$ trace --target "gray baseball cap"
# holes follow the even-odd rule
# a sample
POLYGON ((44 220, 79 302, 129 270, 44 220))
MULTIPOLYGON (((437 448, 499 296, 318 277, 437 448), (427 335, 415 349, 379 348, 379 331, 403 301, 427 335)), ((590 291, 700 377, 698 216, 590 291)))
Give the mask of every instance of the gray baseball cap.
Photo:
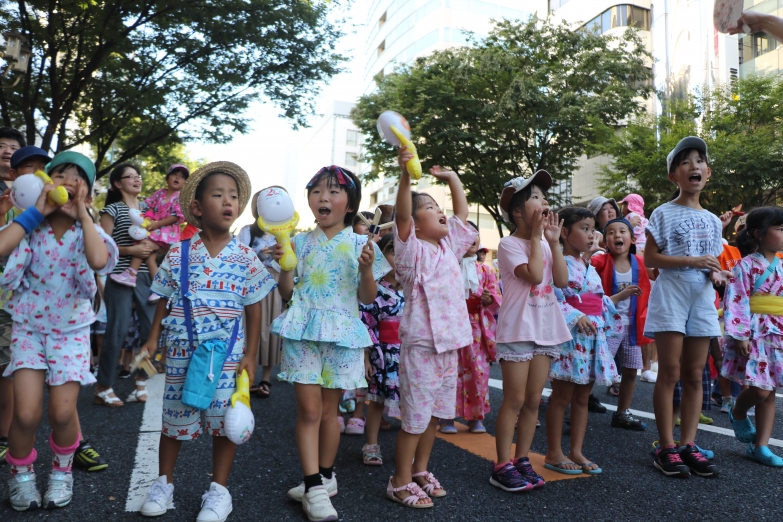
POLYGON ((706 142, 697 136, 688 136, 679 141, 675 148, 667 155, 667 173, 672 172, 672 163, 676 155, 680 153, 682 150, 695 149, 702 153, 708 159, 708 152, 706 142))
POLYGON ((610 203, 613 207, 616 213, 616 218, 622 217, 622 213, 619 206, 614 198, 607 198, 600 196, 590 201, 587 206, 587 209, 591 212, 596 216, 597 216, 601 209, 606 203, 610 203))

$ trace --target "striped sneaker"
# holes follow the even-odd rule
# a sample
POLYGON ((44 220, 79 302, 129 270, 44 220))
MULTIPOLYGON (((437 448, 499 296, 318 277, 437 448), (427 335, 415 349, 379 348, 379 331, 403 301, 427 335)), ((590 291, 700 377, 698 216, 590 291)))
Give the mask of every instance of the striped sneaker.
POLYGON ((74 464, 81 469, 91 472, 105 470, 109 464, 86 440, 81 440, 74 456, 74 464))

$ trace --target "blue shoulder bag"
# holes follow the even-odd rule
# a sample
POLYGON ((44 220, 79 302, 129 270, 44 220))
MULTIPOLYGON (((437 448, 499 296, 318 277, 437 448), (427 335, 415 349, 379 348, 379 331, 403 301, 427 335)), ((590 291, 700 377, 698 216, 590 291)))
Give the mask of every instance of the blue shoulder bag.
MULTIPOLYGON (((181 402, 190 407, 200 410, 205 410, 211 405, 218 383, 220 374, 227 357, 231 355, 238 334, 239 318, 235 322, 229 343, 220 339, 210 340, 199 344, 193 351, 186 375, 181 402)), ((194 340, 191 307, 189 299, 186 295, 189 287, 189 252, 190 240, 184 240, 181 245, 180 276, 180 286, 182 297, 185 321, 190 346, 194 346, 194 340)))

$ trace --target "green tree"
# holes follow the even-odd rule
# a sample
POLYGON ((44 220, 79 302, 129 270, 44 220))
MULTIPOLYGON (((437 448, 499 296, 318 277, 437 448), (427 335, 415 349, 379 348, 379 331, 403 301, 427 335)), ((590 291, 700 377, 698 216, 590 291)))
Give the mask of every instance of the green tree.
POLYGON ((196 3, 185 0, 120 0, 101 2, 77 0, 22 0, 0 4, 0 31, 15 29, 23 34, 34 52, 28 70, 18 88, 0 91, 0 115, 5 125, 25 129, 29 142, 40 141, 44 149, 58 151, 86 144, 92 149, 100 177, 115 164, 134 158, 151 146, 195 139, 216 142, 228 142, 232 133, 247 131, 246 110, 250 102, 262 96, 278 105, 295 126, 303 124, 313 109, 319 83, 337 73, 344 58, 334 52, 334 45, 342 33, 332 21, 339 2, 324 0, 206 0, 196 3))
MULTIPOLYGON (((526 22, 498 22, 487 38, 473 41, 471 46, 437 52, 391 74, 376 77, 377 91, 361 98, 351 116, 367 137, 362 160, 373 164, 373 169, 364 179, 374 179, 380 174, 398 176, 393 161, 396 151, 380 139, 375 129, 376 119, 384 110, 397 110, 408 119, 414 136, 421 138, 417 147, 425 168, 438 164, 458 172, 467 192, 469 202, 481 204, 494 218, 502 237, 501 217, 497 206, 500 188, 508 179, 546 169, 559 183, 570 179, 577 159, 590 145, 640 108, 640 97, 648 97, 651 72, 646 65, 650 58, 636 32, 628 29, 621 37, 602 36, 588 31, 573 31, 569 26, 533 17, 526 22)), ((552 190, 553 203, 565 203, 567 196, 552 190)))
POLYGON ((716 213, 722 213, 741 203, 746 210, 757 206, 774 205, 783 188, 783 103, 783 80, 772 77, 753 76, 730 85, 720 85, 713 89, 706 89, 687 100, 662 99, 662 115, 647 116, 631 121, 626 128, 607 141, 603 149, 613 160, 602 169, 602 188, 608 194, 621 197, 630 192, 636 192, 643 196, 647 207, 651 209, 670 199, 676 187, 667 179, 666 157, 680 139, 689 135, 699 135, 707 142, 712 176, 702 194, 702 206, 716 213))

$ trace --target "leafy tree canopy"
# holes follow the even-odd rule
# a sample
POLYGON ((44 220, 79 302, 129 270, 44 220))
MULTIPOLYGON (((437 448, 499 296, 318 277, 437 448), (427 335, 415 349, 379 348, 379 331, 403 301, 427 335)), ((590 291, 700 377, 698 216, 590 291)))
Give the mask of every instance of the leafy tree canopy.
POLYGON ((0 90, 0 114, 4 125, 25 129, 29 143, 42 142, 43 148, 57 152, 84 144, 91 146, 100 176, 116 164, 133 158, 154 144, 199 139, 214 142, 228 142, 232 133, 247 131, 246 110, 250 102, 262 95, 282 108, 284 115, 300 126, 312 111, 319 83, 337 73, 344 58, 333 51, 341 32, 331 20, 338 2, 323 0, 121 0, 106 2, 76 0, 22 0, 0 2, 0 31, 15 30, 23 33, 34 53, 28 70, 18 88, 0 90))
POLYGON ((622 197, 632 191, 642 195, 648 208, 652 209, 670 199, 676 187, 667 179, 666 156, 684 136, 698 135, 707 142, 712 176, 702 194, 701 202, 704 207, 716 213, 722 213, 742 203, 745 210, 764 205, 774 205, 783 188, 783 87, 783 80, 773 77, 752 76, 733 85, 720 85, 685 100, 661 99, 663 110, 660 116, 644 116, 631 121, 627 127, 605 142, 602 150, 611 156, 611 162, 603 168, 602 188, 609 196, 622 197))
MULTIPOLYGON (((393 160, 397 152, 379 137, 375 129, 377 115, 386 110, 397 110, 408 119, 424 166, 441 165, 459 173, 471 203, 481 204, 494 218, 502 236, 501 219, 497 205, 501 186, 509 179, 547 169, 558 183, 570 179, 577 159, 591 143, 603 139, 607 132, 640 109, 640 98, 649 96, 650 58, 636 32, 630 29, 620 37, 603 36, 587 31, 573 31, 569 26, 533 17, 526 22, 499 21, 486 39, 473 39, 472 46, 445 50, 419 59, 410 67, 402 67, 392 74, 376 77, 377 91, 361 98, 351 116, 368 138, 365 146, 363 160, 373 164, 373 169, 364 179, 374 179, 380 175, 397 176, 393 160)), ((567 196, 552 190, 552 204, 565 203, 567 196)))

